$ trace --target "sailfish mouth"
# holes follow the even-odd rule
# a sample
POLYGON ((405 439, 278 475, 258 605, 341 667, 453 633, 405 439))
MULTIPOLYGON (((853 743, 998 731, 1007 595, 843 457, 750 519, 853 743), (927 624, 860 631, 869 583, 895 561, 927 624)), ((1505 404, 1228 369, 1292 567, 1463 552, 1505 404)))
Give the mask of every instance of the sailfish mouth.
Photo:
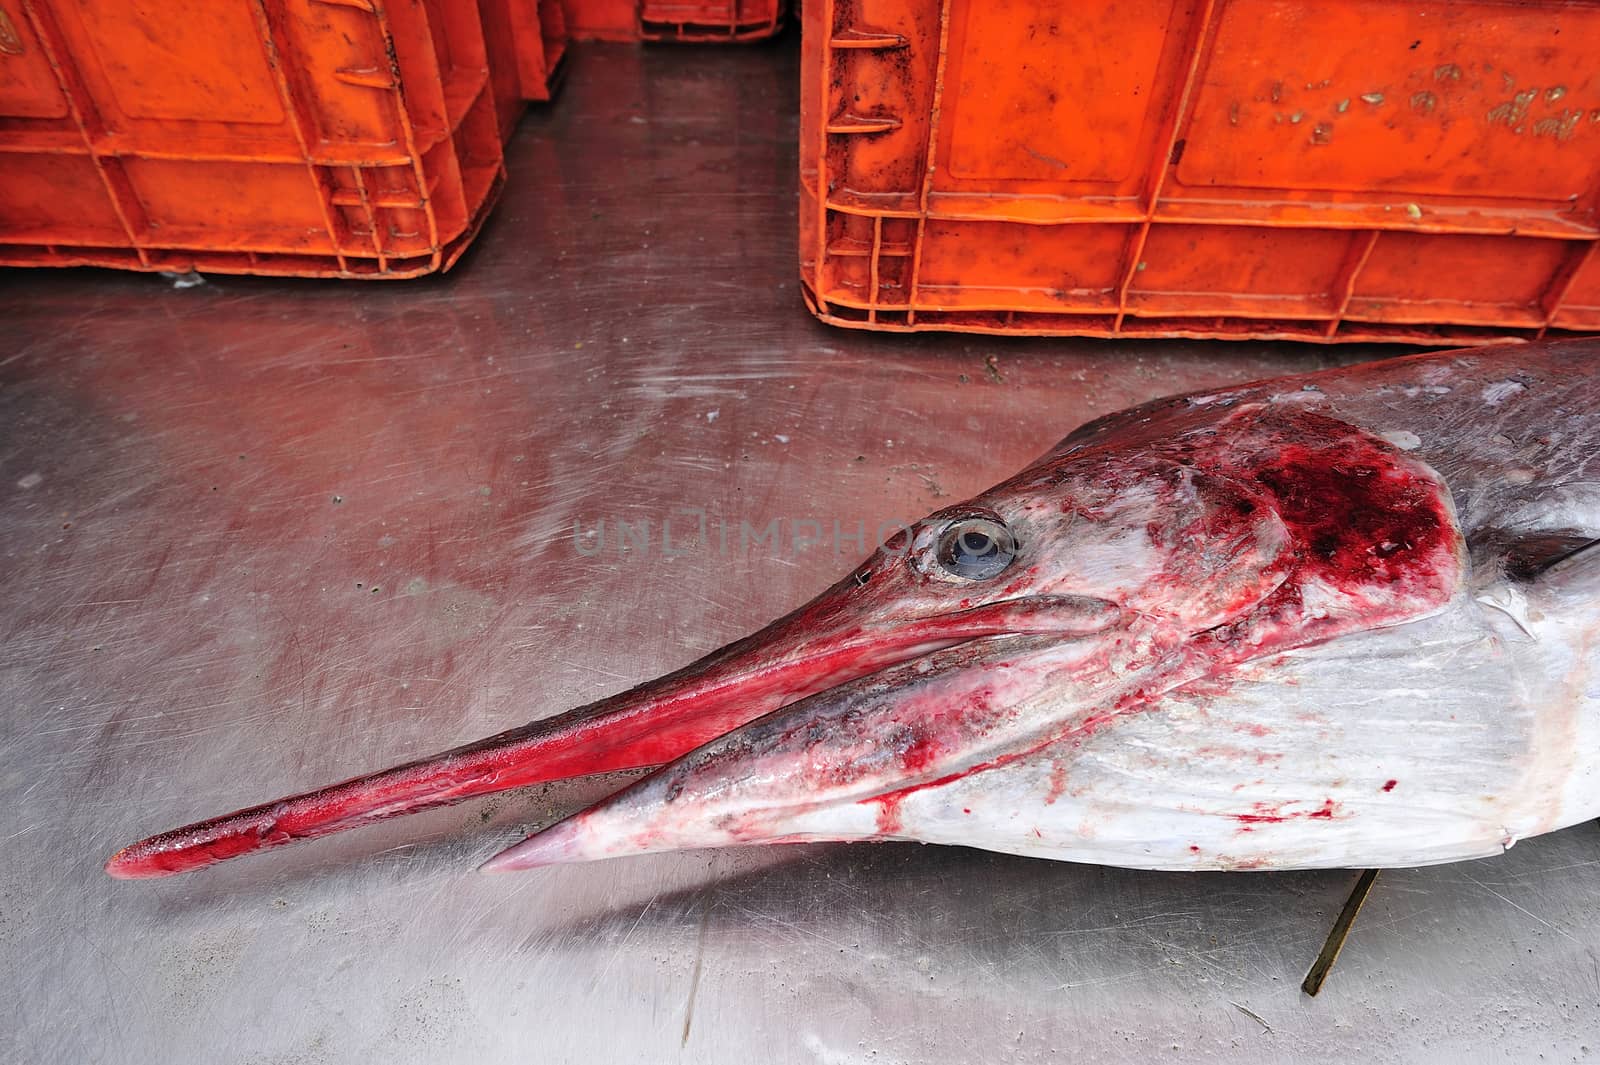
POLYGON ((492 857, 480 870, 501 872, 644 853, 756 843, 898 838, 892 818, 862 817, 865 804, 888 811, 901 796, 1002 763, 1050 741, 1072 714, 1059 721, 1035 701, 1042 692, 1076 690, 1084 706, 1098 705, 1126 676, 1106 668, 1109 640, 1093 637, 1112 628, 1120 612, 1106 601, 1048 597, 997 605, 980 616, 1009 624, 966 627, 960 615, 937 618, 946 638, 914 647, 878 668, 808 694, 708 741, 642 780, 492 857))
POLYGON ((425 758, 317 790, 272 801, 152 836, 118 851, 104 866, 112 877, 134 879, 173 875, 253 852, 487 794, 559 779, 667 764, 729 732, 801 700, 964 643, 998 637, 1080 638, 1113 627, 1121 614, 1116 605, 1101 599, 1063 595, 1041 595, 1009 599, 941 613, 895 617, 892 611, 865 612, 848 578, 798 611, 679 670, 614 696, 425 758))

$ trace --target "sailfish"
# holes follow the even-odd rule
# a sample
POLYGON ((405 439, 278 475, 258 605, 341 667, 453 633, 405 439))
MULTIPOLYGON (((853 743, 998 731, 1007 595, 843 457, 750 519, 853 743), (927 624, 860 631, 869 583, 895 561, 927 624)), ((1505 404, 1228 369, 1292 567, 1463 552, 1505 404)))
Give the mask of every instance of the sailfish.
POLYGON ((410 763, 159 834, 118 851, 105 866, 117 878, 159 877, 486 793, 575 776, 651 766, 655 772, 488 860, 485 870, 502 871, 663 851, 772 843, 910 840, 1125 867, 1174 870, 1409 866, 1490 856, 1525 838, 1600 816, 1600 341, 1559 341, 1427 354, 1156 400, 1085 424, 1015 476, 908 526, 808 604, 690 665, 608 698, 410 763))

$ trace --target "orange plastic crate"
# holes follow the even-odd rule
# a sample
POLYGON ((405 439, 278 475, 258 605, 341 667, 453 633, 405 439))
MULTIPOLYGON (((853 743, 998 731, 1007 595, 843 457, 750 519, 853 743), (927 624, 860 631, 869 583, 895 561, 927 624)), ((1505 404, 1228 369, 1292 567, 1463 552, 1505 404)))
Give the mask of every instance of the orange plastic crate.
POLYGON ((772 37, 782 26, 788 10, 788 0, 563 0, 568 30, 576 39, 712 42, 748 41, 772 37))
POLYGON ((1600 329, 1600 260, 1595 254, 1600 183, 1600 5, 1549 0, 1213 0, 815 0, 803 9, 800 265, 807 300, 824 321, 860 328, 1106 336, 1274 337, 1327 342, 1378 340, 1452 344, 1600 329))
POLYGON ((0 60, 0 264, 99 265, 134 269, 375 278, 412 277, 449 268, 474 234, 505 176, 495 103, 478 7, 462 0, 4 0, 10 45, 0 60))
POLYGON ((543 102, 551 100, 564 70, 567 36, 564 11, 558 0, 478 0, 490 74, 502 139, 508 140, 527 101, 543 102))

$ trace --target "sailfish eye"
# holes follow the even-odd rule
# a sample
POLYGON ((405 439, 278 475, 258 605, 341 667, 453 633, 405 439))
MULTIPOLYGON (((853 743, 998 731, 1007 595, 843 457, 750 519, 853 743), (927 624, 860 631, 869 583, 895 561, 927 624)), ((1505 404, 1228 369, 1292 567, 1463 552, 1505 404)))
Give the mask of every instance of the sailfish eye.
POLYGON ((950 574, 970 580, 985 580, 995 577, 1009 566, 1017 555, 1017 544, 1009 529, 998 520, 979 516, 956 519, 939 537, 936 557, 939 565, 950 574))

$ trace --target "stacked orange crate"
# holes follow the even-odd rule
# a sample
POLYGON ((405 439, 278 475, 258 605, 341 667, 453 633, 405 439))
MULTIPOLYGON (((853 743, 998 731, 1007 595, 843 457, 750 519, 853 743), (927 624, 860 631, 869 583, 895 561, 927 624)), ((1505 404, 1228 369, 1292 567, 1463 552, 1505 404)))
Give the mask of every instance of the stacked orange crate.
POLYGON ((563 0, 569 32, 578 39, 708 42, 745 41, 772 37, 782 26, 788 10, 788 0, 563 0))
POLYGON ((785 0, 642 0, 639 13, 641 34, 645 40, 694 42, 699 41, 741 41, 768 38, 781 28, 787 5, 785 0))
POLYGON ((503 140, 508 140, 526 101, 544 102, 552 98, 564 70, 567 36, 564 11, 558 0, 478 0, 492 85, 503 140))
POLYGON ((95 265, 154 270, 358 277, 408 277, 449 268, 474 234, 505 177, 498 119, 478 9, 457 0, 385 3, 381 0, 172 0, 159 4, 111 0, 0 0, 7 46, 0 90, 0 264, 95 265))
POLYGON ((801 268, 808 300, 825 321, 863 328, 1112 336, 1231 336, 1456 344, 1600 327, 1600 70, 1600 7, 1590 3, 1354 0, 818 0, 803 9, 801 268))

